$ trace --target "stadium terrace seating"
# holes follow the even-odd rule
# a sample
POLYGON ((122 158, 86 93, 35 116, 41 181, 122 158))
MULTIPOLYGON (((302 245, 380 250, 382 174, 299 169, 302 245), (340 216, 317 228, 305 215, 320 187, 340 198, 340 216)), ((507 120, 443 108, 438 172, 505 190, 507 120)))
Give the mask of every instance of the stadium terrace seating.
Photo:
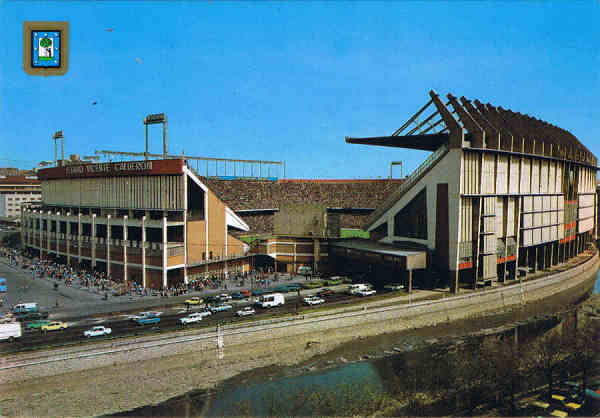
MULTIPOLYGON (((286 180, 275 181, 247 179, 225 180, 203 177, 202 181, 226 204, 235 211, 246 210, 279 208, 282 203, 304 203, 308 202, 319 203, 331 208, 375 208, 379 205, 403 182, 399 179, 369 180, 286 180)), ((250 233, 270 233, 273 229, 273 213, 268 214, 240 214, 244 220, 250 227, 250 233)), ((341 228, 359 228, 363 225, 366 215, 341 214, 341 228)))

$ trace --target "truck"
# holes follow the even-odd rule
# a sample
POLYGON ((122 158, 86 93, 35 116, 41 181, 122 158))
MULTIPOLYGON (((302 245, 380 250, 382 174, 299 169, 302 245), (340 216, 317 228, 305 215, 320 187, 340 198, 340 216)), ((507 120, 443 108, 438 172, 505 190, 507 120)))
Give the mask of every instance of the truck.
POLYGON ((38 307, 37 303, 33 302, 30 303, 22 303, 15 305, 13 309, 13 313, 36 312, 38 311, 38 307))
POLYGON ((263 295, 255 304, 263 308, 267 308, 279 306, 285 304, 285 299, 283 294, 279 293, 273 293, 271 294, 263 295))
POLYGON ((20 322, 12 322, 10 323, 0 324, 0 341, 12 341, 16 338, 20 338, 22 335, 22 328, 20 322))

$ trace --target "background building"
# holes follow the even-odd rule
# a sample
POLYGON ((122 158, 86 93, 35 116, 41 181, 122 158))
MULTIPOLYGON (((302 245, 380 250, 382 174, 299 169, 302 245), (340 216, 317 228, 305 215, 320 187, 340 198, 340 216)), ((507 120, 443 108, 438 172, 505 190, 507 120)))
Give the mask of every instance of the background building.
POLYGON ((0 219, 5 221, 18 220, 20 219, 22 205, 28 202, 36 202, 41 200, 41 194, 40 181, 36 178, 21 176, 10 176, 6 177, 0 177, 0 219))
POLYGON ((457 290, 459 280, 471 284, 516 278, 520 272, 525 273, 563 262, 581 252, 595 239, 597 158, 569 132, 532 117, 461 97, 460 101, 450 94, 446 103, 432 90, 429 101, 399 129, 390 136, 367 138, 345 138, 348 143, 420 149, 433 152, 380 207, 368 217, 365 227, 376 241, 389 244, 419 246, 431 255, 432 267, 446 274, 451 287, 457 290))

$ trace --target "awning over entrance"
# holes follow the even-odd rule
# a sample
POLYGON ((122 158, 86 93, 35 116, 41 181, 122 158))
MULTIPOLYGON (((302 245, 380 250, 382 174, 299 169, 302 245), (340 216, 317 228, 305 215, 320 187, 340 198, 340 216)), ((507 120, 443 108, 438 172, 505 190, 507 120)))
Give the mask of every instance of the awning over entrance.
POLYGON ((350 258, 363 259, 372 263, 392 263, 406 270, 423 269, 427 268, 427 255, 426 251, 411 250, 405 249, 389 244, 385 244, 368 240, 356 239, 343 239, 345 240, 329 241, 329 248, 330 253, 350 258))

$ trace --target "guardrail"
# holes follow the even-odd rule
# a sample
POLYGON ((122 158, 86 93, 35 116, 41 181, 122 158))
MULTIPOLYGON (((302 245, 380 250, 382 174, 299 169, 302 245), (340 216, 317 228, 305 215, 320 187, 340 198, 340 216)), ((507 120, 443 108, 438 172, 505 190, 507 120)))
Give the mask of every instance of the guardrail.
MULTIPOLYGON (((379 314, 395 311, 403 311, 403 317, 408 318, 421 315, 424 307, 428 307, 427 314, 442 312, 457 308, 449 305, 461 304, 461 308, 480 304, 479 300, 493 298, 494 295, 499 295, 497 299, 506 294, 510 297, 520 293, 524 297, 529 292, 551 286, 564 280, 566 276, 572 277, 586 270, 586 268, 599 263, 598 254, 569 269, 544 277, 525 282, 517 283, 499 288, 441 299, 418 302, 407 305, 376 307, 369 307, 363 304, 363 309, 349 312, 307 314, 300 317, 283 318, 257 321, 251 323, 226 325, 222 327, 222 337, 255 333, 274 329, 321 323, 355 317, 375 316, 379 314), (460 301, 472 300, 472 303, 460 304, 460 301)), ((0 370, 7 370, 64 361, 90 358, 137 350, 212 339, 216 340, 218 336, 217 332, 212 332, 186 337, 172 337, 156 342, 133 342, 119 343, 119 345, 131 345, 131 347, 126 347, 89 353, 74 354, 30 362, 0 366, 0 370)), ((366 322, 378 321, 374 318, 366 322)))

